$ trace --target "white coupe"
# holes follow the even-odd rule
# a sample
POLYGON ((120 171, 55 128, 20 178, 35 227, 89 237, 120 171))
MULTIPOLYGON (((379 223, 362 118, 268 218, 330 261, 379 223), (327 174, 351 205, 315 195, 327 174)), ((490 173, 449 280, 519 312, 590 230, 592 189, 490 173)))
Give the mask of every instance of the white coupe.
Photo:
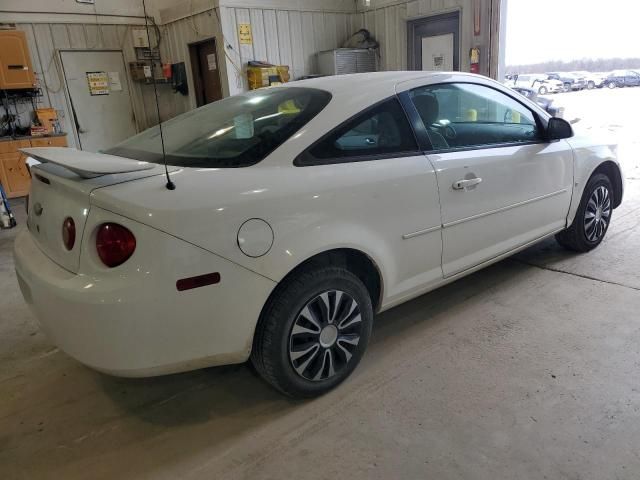
POLYGON ((316 396, 338 385, 355 369, 368 344, 374 315, 459 278, 554 234, 562 246, 584 253, 600 244, 623 195, 623 180, 614 145, 575 136, 566 120, 551 117, 533 102, 489 79, 464 73, 390 72, 310 79, 227 98, 175 118, 150 129, 101 154, 58 148, 33 148, 23 150, 42 164, 33 167, 27 227, 15 241, 16 272, 23 295, 52 341, 71 356, 94 369, 120 376, 149 376, 250 360, 269 383, 290 396, 316 396))

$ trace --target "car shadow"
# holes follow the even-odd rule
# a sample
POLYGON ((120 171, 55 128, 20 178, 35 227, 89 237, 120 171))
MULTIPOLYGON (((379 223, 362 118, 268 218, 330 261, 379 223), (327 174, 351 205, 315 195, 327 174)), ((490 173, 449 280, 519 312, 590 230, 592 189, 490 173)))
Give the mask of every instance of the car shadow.
MULTIPOLYGON (((270 422, 305 405, 308 401, 287 398, 263 382, 250 364, 208 368, 192 372, 142 379, 124 379, 98 374, 100 387, 125 415, 132 415, 144 422, 167 427, 181 425, 219 422, 227 432, 236 434, 247 428, 255 428, 259 422, 270 422)), ((432 329, 446 321, 448 310, 465 308, 465 303, 476 296, 518 281, 532 269, 529 251, 525 251, 512 259, 508 259, 377 315, 367 354, 352 377, 357 377, 362 368, 375 369, 381 355, 391 350, 401 352, 403 340, 414 333, 414 329, 432 329)), ((546 242, 531 248, 538 252, 531 255, 541 257, 541 265, 549 259, 574 255, 546 242)), ((348 393, 349 380, 328 395, 345 395, 337 392, 343 389, 348 393)))

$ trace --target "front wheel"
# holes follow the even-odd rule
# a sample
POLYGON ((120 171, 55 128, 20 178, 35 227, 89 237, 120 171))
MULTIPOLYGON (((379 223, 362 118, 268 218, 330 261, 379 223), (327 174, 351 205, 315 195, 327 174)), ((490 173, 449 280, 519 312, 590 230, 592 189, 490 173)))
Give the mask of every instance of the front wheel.
POLYGON ((587 85, 587 89, 589 89, 590 90, 595 88, 595 83, 593 81, 589 81, 587 85))
POLYGON ((540 88, 539 86, 538 92, 540 95, 544 95, 548 93, 548 91, 546 87, 545 86, 541 86, 540 88))
POLYGON ((256 330, 251 359, 256 369, 267 382, 282 392, 293 397, 312 397, 322 395, 336 386, 348 377, 357 366, 367 347, 373 322, 373 306, 368 291, 358 277, 344 268, 336 266, 322 266, 305 270, 287 279, 280 285, 266 306, 256 330))
POLYGON ((612 206, 613 190, 610 178, 603 174, 595 174, 589 181, 585 189, 579 206, 572 224, 569 228, 557 234, 556 238, 559 244, 568 249, 579 252, 587 252, 597 247, 603 240, 610 223, 613 210, 612 206))
POLYGON ((616 85, 615 82, 611 82, 608 84, 608 88, 613 89, 617 86, 616 85))

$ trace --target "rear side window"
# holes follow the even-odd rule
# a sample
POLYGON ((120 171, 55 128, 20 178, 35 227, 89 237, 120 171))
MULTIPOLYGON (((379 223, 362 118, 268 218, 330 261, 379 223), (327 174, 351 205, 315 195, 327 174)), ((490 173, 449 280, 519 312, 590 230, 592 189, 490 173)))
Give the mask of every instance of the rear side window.
POLYGON ((412 129, 398 100, 394 97, 366 110, 337 128, 318 142, 296 160, 295 165, 306 165, 368 160, 384 158, 390 158, 417 151, 418 147, 412 129))
MULTIPOLYGON (((332 94, 319 89, 295 87, 276 87, 267 89, 256 90, 245 94, 229 97, 178 116, 162 124, 168 164, 182 167, 215 168, 245 167, 258 163, 298 131, 329 103, 332 94)), ((157 126, 139 134, 104 152, 110 154, 153 163, 163 164, 160 133, 157 126)))

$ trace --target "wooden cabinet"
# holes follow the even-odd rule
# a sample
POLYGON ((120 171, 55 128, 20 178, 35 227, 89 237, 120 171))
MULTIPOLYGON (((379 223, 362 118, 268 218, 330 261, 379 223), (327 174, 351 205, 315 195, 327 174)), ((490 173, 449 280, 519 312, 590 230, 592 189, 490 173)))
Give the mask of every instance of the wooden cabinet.
POLYGON ((33 138, 30 143, 32 147, 66 147, 67 145, 66 136, 60 136, 56 137, 33 138))
POLYGON ((67 147, 66 136, 59 136, 57 137, 48 137, 20 140, 0 141, 0 180, 6 192, 8 197, 15 197, 24 196, 29 193, 31 178, 26 165, 26 156, 19 151, 19 149, 31 147, 46 147, 50 146, 63 147, 67 147))
POLYGON ((2 169, 2 173, 0 176, 4 177, 2 183, 9 197, 28 195, 30 185, 30 176, 25 163, 26 156, 20 152, 12 153, 0 154, 0 165, 2 169))
POLYGON ((25 33, 17 30, 0 30, 0 89, 17 89, 34 88, 36 84, 25 33))

